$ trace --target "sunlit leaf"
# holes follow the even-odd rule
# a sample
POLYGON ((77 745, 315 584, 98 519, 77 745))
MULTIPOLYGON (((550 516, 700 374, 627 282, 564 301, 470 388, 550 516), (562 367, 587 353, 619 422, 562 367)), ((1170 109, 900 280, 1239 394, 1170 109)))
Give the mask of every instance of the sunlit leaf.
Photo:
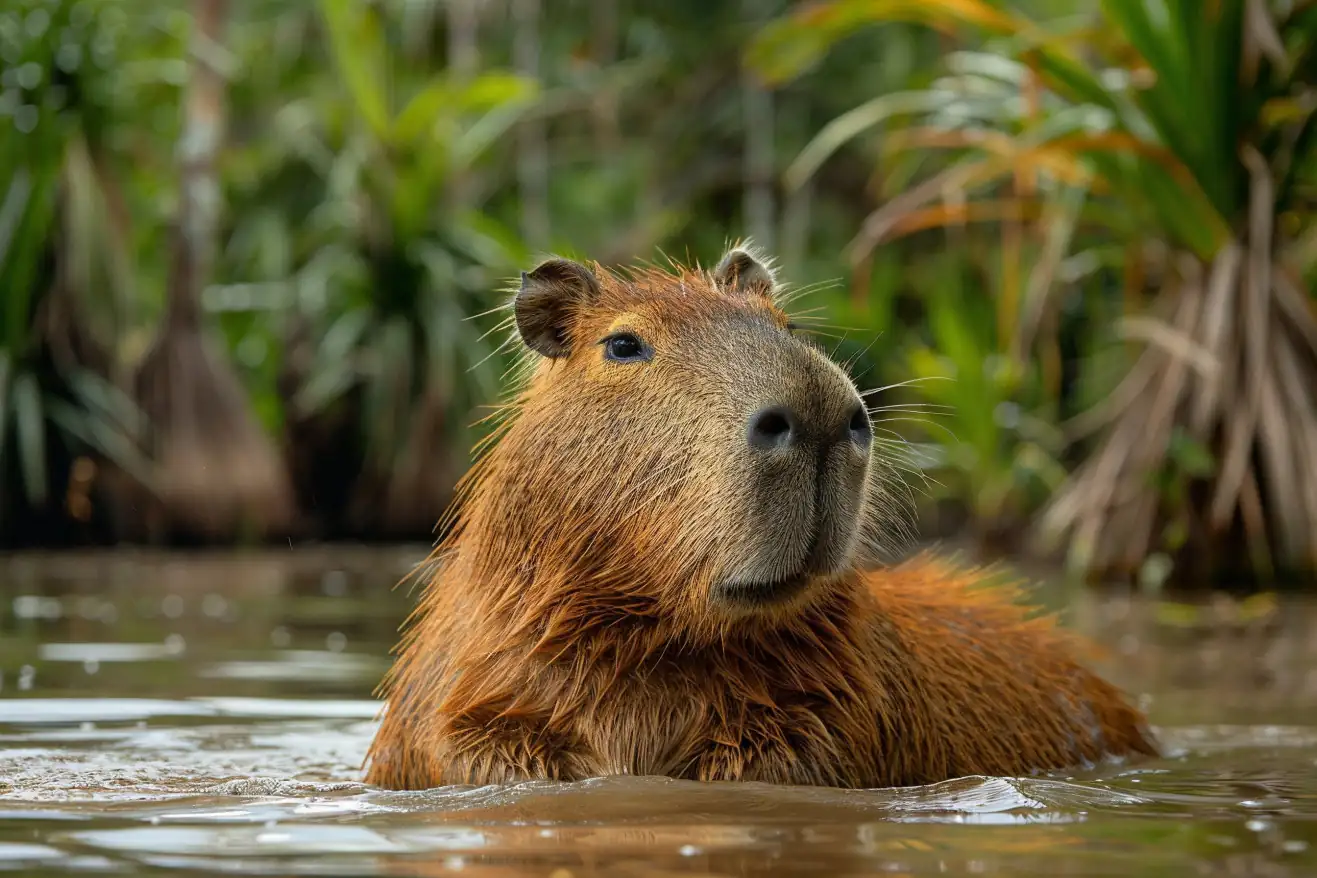
POLYGON ((473 162, 509 132, 512 128, 523 116, 528 109, 526 105, 519 103, 512 103, 497 107, 484 114, 466 128, 458 137, 452 148, 453 161, 459 166, 464 166, 473 162))
POLYGON ((1043 214, 1044 206, 1040 203, 1015 200, 995 200, 941 205, 911 211, 895 222, 889 237, 893 239, 927 229, 976 222, 991 222, 1035 220, 1043 214))
POLYGON ((930 111, 952 99, 953 95, 930 91, 903 92, 880 96, 859 106, 828 123, 809 143, 786 170, 784 177, 788 189, 796 189, 803 185, 836 150, 855 137, 885 120, 900 115, 930 111))
POLYGON ((431 82, 416 94, 411 99, 394 120, 390 140, 397 144, 411 144, 432 128, 440 114, 446 110, 452 112, 457 102, 453 86, 447 77, 441 77, 431 82))
POLYGON ((334 57, 354 102, 355 106, 377 137, 387 137, 391 116, 384 62, 387 53, 374 10, 368 5, 349 0, 320 0, 320 5, 329 35, 334 57))
POLYGON ((798 76, 818 61, 830 46, 860 29, 876 23, 901 21, 921 24, 951 33, 968 26, 982 28, 994 33, 1012 34, 1031 29, 1030 23, 979 0, 832 0, 828 2, 806 5, 786 18, 776 21, 764 29, 752 43, 747 54, 748 63, 770 82, 778 82, 798 76))
POLYGON ((539 90, 537 81, 528 77, 504 71, 486 70, 456 93, 457 105, 464 111, 480 112, 494 109, 508 104, 524 102, 533 99, 539 90))

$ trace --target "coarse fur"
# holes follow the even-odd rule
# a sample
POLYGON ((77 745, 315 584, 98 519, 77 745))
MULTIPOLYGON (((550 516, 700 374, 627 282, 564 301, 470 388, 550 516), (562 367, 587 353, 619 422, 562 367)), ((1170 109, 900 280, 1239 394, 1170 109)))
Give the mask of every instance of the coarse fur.
POLYGON ((713 270, 644 267, 620 274, 553 258, 522 278, 512 316, 528 354, 517 394, 478 463, 463 482, 431 576, 381 691, 389 703, 368 757, 367 782, 400 789, 623 774, 853 787, 923 784, 971 774, 1018 775, 1158 751, 1141 715, 1118 690, 1082 665, 1079 645, 1048 616, 1036 614, 1011 587, 985 586, 985 576, 926 556, 884 568, 875 553, 909 516, 886 456, 874 454, 868 416, 850 378, 791 324, 769 263, 747 247, 734 247, 713 270))

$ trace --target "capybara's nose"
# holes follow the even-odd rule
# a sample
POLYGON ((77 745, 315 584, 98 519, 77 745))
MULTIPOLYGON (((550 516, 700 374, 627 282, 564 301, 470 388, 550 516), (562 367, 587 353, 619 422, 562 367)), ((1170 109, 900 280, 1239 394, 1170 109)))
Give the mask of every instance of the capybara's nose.
POLYGON ((867 409, 862 402, 858 402, 853 410, 847 425, 847 438, 861 449, 867 451, 870 447, 872 440, 872 428, 867 409))
POLYGON ((867 412, 862 403, 858 403, 843 423, 807 423, 791 406, 771 405, 757 411, 750 417, 747 430, 747 439, 751 447, 762 450, 782 449, 798 445, 810 438, 828 446, 849 441, 867 452, 873 437, 867 412))
POLYGON ((800 419, 790 407, 779 405, 772 405, 759 410, 750 417, 747 433, 747 438, 751 447, 762 450, 772 450, 792 446, 800 443, 803 439, 800 419))

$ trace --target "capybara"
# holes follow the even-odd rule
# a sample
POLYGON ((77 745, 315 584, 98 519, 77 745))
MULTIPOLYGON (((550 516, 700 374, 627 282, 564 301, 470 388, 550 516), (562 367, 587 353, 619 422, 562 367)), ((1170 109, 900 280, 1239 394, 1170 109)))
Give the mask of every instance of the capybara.
POLYGON ((905 506, 894 501, 890 464, 875 449, 869 413, 851 378, 789 320, 770 264, 748 247, 735 247, 713 269, 640 267, 620 273, 555 257, 524 275, 513 301, 514 325, 528 357, 522 383, 475 467, 462 482, 429 581, 381 689, 388 706, 368 757, 367 782, 398 789, 626 774, 860 788, 923 784, 966 775, 1019 775, 1158 751, 1143 718, 1113 686, 1080 664, 1078 646, 1053 620, 1022 604, 1016 592, 929 556, 884 568, 874 551, 905 506))

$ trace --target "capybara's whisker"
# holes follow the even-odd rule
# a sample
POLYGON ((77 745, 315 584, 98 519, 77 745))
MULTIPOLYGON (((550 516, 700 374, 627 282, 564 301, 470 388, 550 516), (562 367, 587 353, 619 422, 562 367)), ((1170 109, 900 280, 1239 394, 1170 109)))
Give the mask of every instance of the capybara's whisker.
POLYGON ((933 427, 942 430, 954 441, 960 441, 951 429, 942 424, 920 417, 886 417, 884 418, 874 419, 873 424, 886 423, 907 422, 919 424, 926 427, 933 427))
POLYGON ((862 392, 862 396, 871 396, 885 391, 902 387, 910 386, 928 381, 941 380, 955 380, 948 376, 923 376, 871 389, 862 392))
POLYGON ((954 406, 942 404, 913 402, 896 404, 885 406, 877 406, 866 408, 872 414, 888 411, 899 411, 912 412, 916 411, 931 412, 954 412, 954 406))

